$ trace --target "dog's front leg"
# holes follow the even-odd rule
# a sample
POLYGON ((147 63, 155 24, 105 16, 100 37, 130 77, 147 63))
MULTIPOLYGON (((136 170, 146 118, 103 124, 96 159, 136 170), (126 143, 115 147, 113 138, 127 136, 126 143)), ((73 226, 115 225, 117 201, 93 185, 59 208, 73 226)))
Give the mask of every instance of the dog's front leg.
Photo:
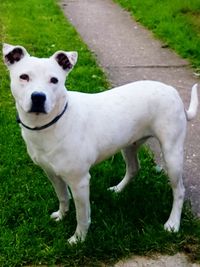
POLYGON ((56 221, 62 220, 66 213, 69 209, 69 202, 70 196, 66 183, 59 177, 55 175, 49 174, 51 173, 46 172, 48 177, 52 184, 54 188, 59 201, 59 210, 51 214, 51 218, 55 220, 56 221))
POLYGON ((77 243, 79 241, 84 241, 89 227, 91 222, 90 214, 90 210, 89 189, 89 185, 90 175, 88 172, 88 174, 81 178, 78 183, 74 183, 70 186, 74 200, 76 209, 76 213, 77 225, 76 230, 74 234, 71 238, 68 239, 68 242, 71 244, 77 243))

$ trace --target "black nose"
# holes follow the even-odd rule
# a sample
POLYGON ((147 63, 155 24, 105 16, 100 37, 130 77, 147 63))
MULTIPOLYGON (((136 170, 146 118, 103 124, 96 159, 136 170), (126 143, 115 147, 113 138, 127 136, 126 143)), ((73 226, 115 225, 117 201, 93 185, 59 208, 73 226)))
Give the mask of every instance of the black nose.
POLYGON ((46 95, 44 93, 35 91, 31 94, 32 106, 30 112, 45 113, 46 113, 45 108, 46 95))
POLYGON ((44 93, 40 92, 33 92, 31 96, 32 102, 38 104, 43 104, 44 103, 46 99, 46 95, 44 93))

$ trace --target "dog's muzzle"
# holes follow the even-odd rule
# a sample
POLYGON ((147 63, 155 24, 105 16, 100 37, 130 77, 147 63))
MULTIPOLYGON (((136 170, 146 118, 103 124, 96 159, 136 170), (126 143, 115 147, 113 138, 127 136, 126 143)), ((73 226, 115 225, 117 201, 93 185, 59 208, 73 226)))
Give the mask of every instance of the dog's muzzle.
POLYGON ((42 92, 38 92, 36 91, 31 94, 32 105, 31 108, 29 112, 40 113, 46 113, 45 107, 46 95, 42 92))

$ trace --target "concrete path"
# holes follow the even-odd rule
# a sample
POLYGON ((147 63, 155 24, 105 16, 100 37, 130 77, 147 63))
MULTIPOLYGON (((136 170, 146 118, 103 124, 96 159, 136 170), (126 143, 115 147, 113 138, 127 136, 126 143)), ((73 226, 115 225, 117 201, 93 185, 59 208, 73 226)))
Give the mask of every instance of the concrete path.
MULTIPOLYGON (((71 22, 96 56, 99 63, 105 71, 113 86, 120 85, 130 82, 143 79, 149 79, 161 81, 171 85, 177 88, 187 108, 189 101, 191 88, 194 83, 198 82, 194 74, 187 61, 180 58, 171 50, 164 48, 163 44, 155 39, 152 34, 137 23, 130 17, 129 13, 123 10, 117 5, 110 0, 62 0, 61 4, 66 15, 71 22)), ((194 211, 200 216, 200 115, 198 114, 197 118, 188 124, 188 133, 186 142, 185 153, 184 181, 186 188, 186 195, 190 198, 192 205, 194 211)), ((159 151, 158 144, 153 142, 153 146, 156 150, 158 155, 159 151)))
POLYGON ((183 254, 177 253, 179 254, 177 254, 173 256, 153 255, 155 256, 151 258, 149 257, 134 256, 128 260, 124 261, 123 260, 117 263, 114 267, 199 267, 200 265, 198 264, 193 263, 189 262, 187 257, 183 254))

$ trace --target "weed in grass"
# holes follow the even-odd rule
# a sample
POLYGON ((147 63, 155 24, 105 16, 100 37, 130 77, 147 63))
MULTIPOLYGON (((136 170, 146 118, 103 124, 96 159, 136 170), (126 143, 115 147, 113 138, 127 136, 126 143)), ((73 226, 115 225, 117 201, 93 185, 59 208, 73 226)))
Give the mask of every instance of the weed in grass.
MULTIPOLYGON (((108 160, 91 170, 91 197, 92 223, 85 243, 72 247, 68 246, 67 239, 75 229, 76 224, 74 203, 70 204, 70 211, 62 222, 56 223, 50 220, 49 214, 57 209, 57 199, 51 186, 43 171, 33 164, 26 153, 26 149, 21 137, 19 128, 15 121, 15 112, 14 102, 9 91, 9 79, 1 61, 0 66, 0 150, 0 183, 0 266, 9 266, 38 265, 45 264, 49 266, 61 263, 65 266, 100 266, 100 262, 112 263, 121 257, 125 257, 131 253, 140 254, 148 254, 153 252, 174 253, 178 251, 186 251, 195 259, 199 259, 200 229, 200 224, 192 215, 188 209, 184 209, 181 230, 178 234, 169 234, 163 230, 163 224, 167 219, 171 208, 172 200, 171 190, 166 175, 162 172, 156 172, 153 156, 145 147, 139 153, 142 168, 127 188, 121 194, 116 195, 106 189, 120 181, 124 174, 125 168, 121 155, 117 155, 108 160)), ((65 19, 57 4, 54 0, 32 0, 25 2, 21 0, 13 1, 3 0, 0 6, 1 29, 0 34, 3 42, 24 45, 29 51, 37 56, 49 56, 57 50, 63 49, 70 50, 77 50, 79 54, 78 64, 70 75, 66 86, 71 90, 76 90, 90 93, 100 91, 108 87, 105 77, 100 69, 96 64, 94 59, 73 28, 65 19)))

